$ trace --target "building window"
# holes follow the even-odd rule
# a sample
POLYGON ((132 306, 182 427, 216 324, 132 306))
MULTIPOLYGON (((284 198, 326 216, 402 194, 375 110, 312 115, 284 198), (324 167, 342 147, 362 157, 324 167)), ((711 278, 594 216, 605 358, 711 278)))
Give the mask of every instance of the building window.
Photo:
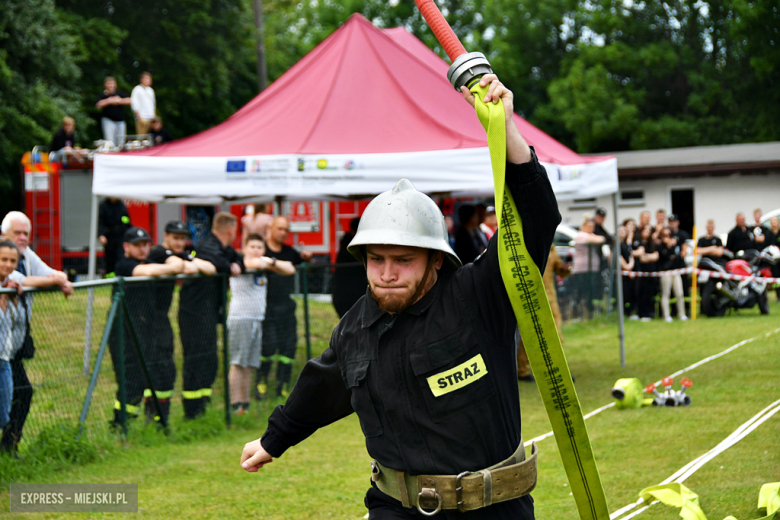
POLYGON ((596 198, 588 198, 586 199, 574 199, 569 207, 570 210, 588 209, 592 209, 596 208, 597 204, 596 198))
POLYGON ((623 207, 626 206, 645 206, 645 195, 643 189, 634 189, 632 190, 624 190, 620 192, 619 206, 623 207))

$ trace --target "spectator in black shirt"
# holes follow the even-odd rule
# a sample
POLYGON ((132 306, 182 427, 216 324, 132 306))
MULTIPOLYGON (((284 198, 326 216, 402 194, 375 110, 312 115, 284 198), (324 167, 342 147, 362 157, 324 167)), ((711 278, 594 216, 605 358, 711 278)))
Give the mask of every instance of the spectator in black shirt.
POLYGON ((65 165, 69 156, 74 156, 83 162, 83 157, 88 151, 77 146, 75 136, 75 120, 71 117, 67 116, 63 118, 63 124, 55 133, 50 144, 49 151, 54 153, 51 160, 61 160, 65 165))
POLYGON ((762 225, 761 220, 763 214, 761 209, 754 209, 754 220, 755 222, 752 230, 753 232, 755 249, 759 250, 763 250, 769 243, 766 239, 766 235, 768 231, 766 227, 762 225))
MULTIPOLYGON (((365 268, 359 265, 351 267, 341 267, 337 266, 334 277, 333 294, 333 304, 340 319, 365 293, 367 285, 365 268)), ((340 247, 335 264, 355 264, 357 259, 348 252, 347 247, 356 234, 360 219, 356 217, 350 221, 350 230, 345 233, 340 242, 340 247)))
MULTIPOLYGON (((166 425, 176 376, 176 366, 174 360, 174 337, 169 318, 169 312, 173 297, 176 280, 156 282, 155 286, 153 339, 150 352, 145 357, 166 425)), ((207 261, 188 254, 186 248, 189 231, 185 223, 178 220, 167 222, 162 244, 152 247, 146 262, 148 264, 164 264, 175 262, 174 257, 184 260, 182 274, 198 274, 213 275, 216 271, 214 265, 207 261)), ((147 418, 157 420, 157 411, 147 390, 145 394, 145 405, 147 418)))
POLYGON ((464 264, 473 262, 486 248, 488 243, 484 234, 479 228, 479 218, 476 206, 469 204, 463 204, 458 210, 460 225, 455 235, 455 252, 464 264))
MULTIPOLYGON (((612 235, 604 229, 603 225, 607 212, 605 208, 601 207, 596 209, 593 219, 595 225, 594 230, 594 234, 605 237, 604 244, 611 247, 614 241, 612 235)), ((603 248, 599 246, 598 251, 599 257, 601 260, 601 270, 607 268, 606 262, 612 257, 609 254, 606 258, 603 253, 603 248)))
MULTIPOLYGON (((286 397, 290 394, 288 387, 297 346, 297 321, 295 315, 296 303, 290 297, 294 289, 294 276, 281 276, 276 273, 267 273, 268 285, 266 314, 263 329, 261 365, 257 372, 255 399, 263 399, 268 391, 268 376, 275 358, 277 362, 276 385, 276 397, 286 397)), ((266 256, 289 262, 296 266, 311 259, 312 253, 305 250, 300 253, 284 243, 289 233, 289 220, 281 216, 274 219, 267 230, 266 256)))
POLYGON ((755 249, 754 237, 752 231, 746 226, 745 215, 742 213, 738 213, 736 217, 736 225, 728 234, 726 248, 735 254, 740 251, 755 249))
MULTIPOLYGON (((656 271, 656 264, 659 259, 659 254, 656 250, 656 246, 653 237, 653 229, 650 225, 642 227, 639 231, 639 239, 635 241, 636 247, 633 248, 632 254, 638 262, 638 266, 635 265, 635 270, 641 272, 646 272, 651 273, 656 271)), ((654 299, 657 289, 657 285, 656 278, 650 277, 639 277, 637 284, 638 315, 641 321, 650 321, 655 315, 654 299)))
POLYGON ((109 76, 104 81, 105 88, 99 96, 95 105, 101 111, 101 122, 103 133, 103 139, 112 143, 116 146, 121 148, 124 144, 126 133, 126 126, 124 106, 130 105, 131 99, 125 92, 117 91, 117 84, 113 77, 109 76))
POLYGON ((173 139, 171 135, 166 128, 164 128, 162 119, 160 117, 156 117, 152 119, 150 127, 150 131, 152 135, 153 145, 158 145, 166 143, 172 141, 173 139))
POLYGON ((724 250, 722 241, 719 237, 714 235, 715 224, 713 219, 708 219, 706 223, 706 235, 700 238, 697 243, 697 253, 704 258, 707 258, 721 265, 725 265, 726 261, 724 257, 724 250))
MULTIPOLYGON (((681 274, 677 273, 674 274, 668 273, 660 278, 661 286, 661 308, 663 317, 666 322, 672 322, 669 308, 670 298, 670 294, 673 288, 678 314, 678 318, 682 321, 686 321, 684 297, 682 278, 681 274)), ((684 258, 682 255, 682 248, 673 235, 671 229, 667 228, 661 232, 661 243, 658 247, 659 259, 659 271, 669 271, 685 267, 684 258)))
MULTIPOLYGON (((633 272, 635 265, 635 260, 631 253, 632 251, 631 242, 633 238, 633 226, 629 236, 629 229, 625 223, 618 228, 620 243, 620 267, 621 271, 633 272)), ((622 275, 623 302, 625 316, 632 318, 636 309, 636 279, 626 275, 622 275)), ((630 223, 634 225, 632 220, 630 223)))
POLYGON ((100 203, 99 209, 98 238, 100 242, 104 247, 104 260, 106 277, 110 277, 114 271, 116 262, 124 253, 122 247, 123 239, 125 231, 131 227, 131 224, 127 208, 121 200, 117 198, 109 197, 100 203))
MULTIPOLYGON (((767 232, 767 247, 772 245, 780 247, 780 217, 774 216, 769 220, 770 226, 767 232)), ((780 278, 780 264, 772 266, 773 277, 780 278)), ((778 300, 780 300, 780 284, 776 284, 777 289, 776 290, 778 300)))
MULTIPOLYGON (((183 273, 184 263, 181 258, 172 257, 163 264, 146 264, 150 251, 150 237, 143 228, 133 227, 125 231, 123 244, 124 256, 116 263, 116 276, 128 277, 137 276, 161 276, 183 273)), ((125 285, 124 290, 127 309, 144 357, 151 352, 154 343, 155 297, 156 284, 149 282, 133 282, 125 285)), ((125 367, 125 390, 127 410, 130 417, 136 417, 147 386, 130 330, 130 324, 125 321, 124 342, 124 359, 119 358, 117 328, 111 333, 109 346, 115 372, 118 378, 117 368, 123 363, 125 367)), ((115 412, 114 423, 120 424, 120 403, 118 393, 114 408, 115 412)))
MULTIPOLYGON (((179 303, 179 323, 183 354, 183 402, 186 419, 193 419, 203 414, 212 394, 212 386, 216 377, 218 366, 217 343, 217 326, 224 311, 223 302, 225 287, 223 278, 218 277, 202 279, 186 280, 182 286, 179 303)), ((230 213, 222 212, 214 216, 211 232, 199 240, 194 251, 196 258, 209 262, 215 267, 216 272, 234 276, 241 274, 244 269, 243 259, 231 246, 237 236, 237 218, 230 213)))

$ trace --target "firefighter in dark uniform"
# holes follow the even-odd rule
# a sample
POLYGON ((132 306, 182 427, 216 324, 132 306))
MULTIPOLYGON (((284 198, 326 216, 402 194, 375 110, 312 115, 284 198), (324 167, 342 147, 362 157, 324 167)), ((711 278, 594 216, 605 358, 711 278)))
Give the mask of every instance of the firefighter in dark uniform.
MULTIPOLYGON (((176 376, 176 366, 174 360, 174 338, 169 317, 169 312, 173 297, 176 280, 156 283, 153 336, 150 353, 145 353, 145 358, 163 415, 167 418, 176 376)), ((181 258, 184 262, 183 274, 199 274, 211 275, 216 272, 215 266, 209 262, 196 258, 186 251, 189 230, 183 221, 176 220, 166 223, 163 243, 152 248, 146 263, 151 264, 165 264, 171 256, 181 258)), ((156 415, 156 409, 151 398, 151 390, 147 388, 144 392, 145 407, 147 418, 151 420, 160 420, 156 415)))
MULTIPOLYGON (((217 344, 217 329, 223 309, 223 281, 221 277, 214 277, 210 279, 185 280, 180 292, 179 309, 178 315, 183 353, 183 402, 186 419, 193 419, 203 414, 212 394, 212 386, 217 374, 218 365, 217 344)), ((221 212, 214 216, 211 233, 200 239, 195 248, 195 258, 211 263, 218 273, 237 275, 244 271, 243 260, 230 245, 235 241, 237 234, 237 221, 235 216, 229 213, 221 212)))
MULTIPOLYGON (((445 518, 533 520, 533 501, 528 494, 536 483, 535 450, 527 458, 523 447, 517 386, 514 337, 517 323, 499 271, 497 235, 492 238, 485 253, 463 268, 449 245, 446 224, 438 205, 403 179, 393 189, 376 197, 365 210, 349 250, 367 266, 368 293, 344 316, 332 335, 329 349, 306 364, 286 404, 274 409, 263 437, 245 445, 241 459, 242 468, 252 473, 319 429, 354 412, 358 415, 372 462, 371 482, 365 501, 371 519, 412 519, 441 509, 445 518)), ((507 123, 507 188, 511 191, 523 221, 524 237, 532 260, 543 272, 560 214, 546 173, 512 121, 512 95, 492 74, 481 79, 483 86, 489 84, 488 100, 503 99, 507 123)), ((465 97, 473 104, 474 98, 464 91, 465 97)))
POLYGON ((115 266, 117 262, 124 254, 123 247, 123 240, 124 234, 131 226, 129 215, 126 207, 120 199, 110 197, 102 201, 99 207, 98 238, 100 242, 104 247, 104 254, 105 272, 109 277, 115 270, 115 266))
MULTIPOLYGON (((150 237, 143 228, 132 227, 125 232, 123 245, 124 255, 116 264, 115 275, 124 277, 143 276, 162 276, 183 273, 184 263, 181 258, 171 257, 162 264, 146 264, 150 251, 150 237)), ((146 362, 148 363, 147 353, 152 351, 155 316, 155 303, 156 282, 129 282, 124 285, 125 303, 136 335, 146 362)), ((120 363, 124 362, 125 376, 126 409, 130 417, 136 417, 147 386, 130 330, 130 324, 125 321, 124 340, 124 361, 119 358, 117 328, 112 331, 109 344, 114 370, 118 377, 117 369, 120 363)), ((119 423, 120 402, 118 393, 114 406, 115 413, 114 422, 119 423)), ((118 290, 115 284, 114 293, 118 290)))

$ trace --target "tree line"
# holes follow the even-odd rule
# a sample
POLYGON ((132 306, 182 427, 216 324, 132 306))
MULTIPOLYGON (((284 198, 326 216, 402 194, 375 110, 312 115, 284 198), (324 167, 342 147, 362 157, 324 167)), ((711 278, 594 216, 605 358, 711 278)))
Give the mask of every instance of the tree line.
MULTIPOLYGON (((504 82, 515 92, 517 110, 534 124, 580 153, 780 140, 780 4, 773 0, 441 0, 438 4, 468 49, 484 51, 504 82)), ((106 75, 115 76, 122 91, 130 92, 142 70, 153 72, 159 112, 174 137, 185 137, 220 123, 257 94, 256 37, 252 0, 7 0, 0 14, 0 175, 1 211, 20 206, 19 159, 36 144, 47 144, 65 114, 77 120, 77 138, 87 146, 101 134, 94 105, 106 75)), ((381 27, 405 26, 431 48, 445 56, 411 0, 266 0, 262 5, 268 80, 276 79, 357 11, 381 27)))

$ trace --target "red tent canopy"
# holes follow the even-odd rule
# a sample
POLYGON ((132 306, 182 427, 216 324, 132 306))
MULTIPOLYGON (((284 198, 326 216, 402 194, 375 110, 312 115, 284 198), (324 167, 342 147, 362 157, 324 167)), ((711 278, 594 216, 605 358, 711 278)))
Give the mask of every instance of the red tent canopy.
MULTIPOLYGON (((357 13, 269 87, 223 123, 190 137, 134 154, 103 154, 96 159, 94 193, 147 199, 215 197, 232 199, 270 195, 281 195, 308 198, 366 195, 389 189, 399 177, 409 177, 419 189, 430 192, 490 192, 492 188, 485 133, 472 109, 446 80, 447 64, 403 28, 379 30, 357 13)), ((553 168, 568 167, 550 176, 552 181, 577 181, 587 167, 594 166, 601 176, 614 176, 614 185, 602 194, 616 191, 617 182, 616 165, 606 163, 604 157, 581 157, 516 115, 516 123, 543 163, 553 168)))

